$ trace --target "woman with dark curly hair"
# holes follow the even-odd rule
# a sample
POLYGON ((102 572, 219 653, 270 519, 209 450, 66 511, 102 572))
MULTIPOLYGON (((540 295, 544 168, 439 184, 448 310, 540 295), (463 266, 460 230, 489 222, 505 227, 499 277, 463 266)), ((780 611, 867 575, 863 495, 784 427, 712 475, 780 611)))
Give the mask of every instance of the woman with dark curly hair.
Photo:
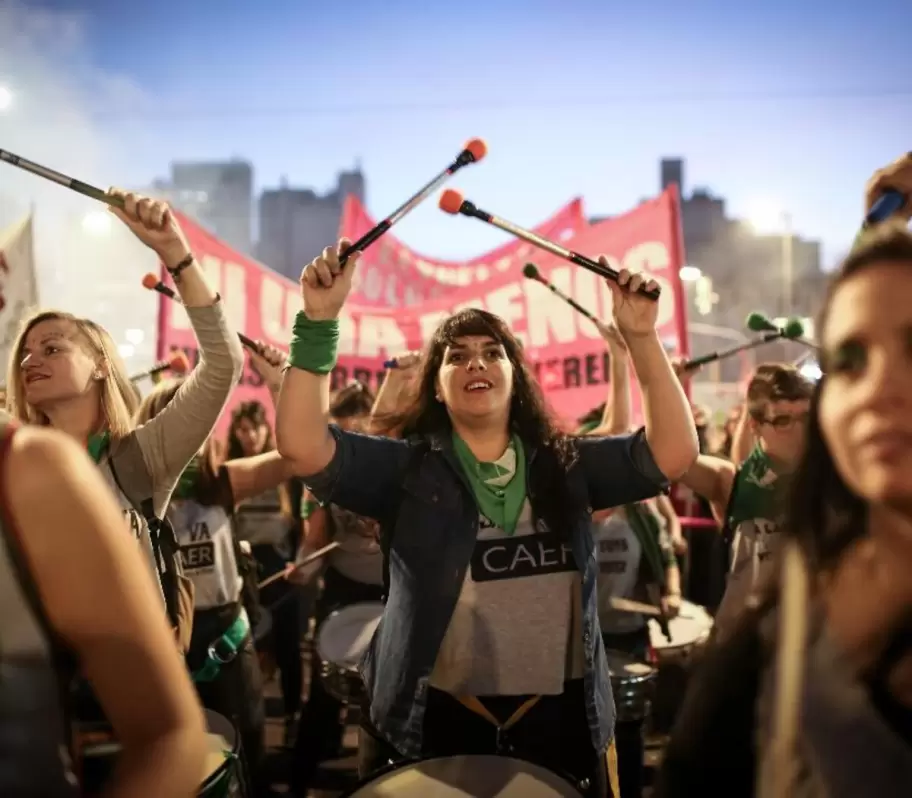
POLYGON ((549 415, 518 341, 500 318, 480 310, 463 310, 444 321, 436 331, 423 358, 416 398, 401 427, 405 439, 380 438, 342 431, 327 425, 329 374, 335 362, 341 312, 357 256, 341 267, 339 253, 350 244, 343 239, 306 267, 301 280, 304 308, 297 318, 277 415, 277 443, 316 497, 379 521, 389 574, 389 590, 384 614, 360 666, 369 699, 361 734, 362 774, 408 757, 480 757, 453 777, 502 783, 518 759, 564 775, 587 796, 606 795, 606 756, 614 731, 614 707, 597 614, 597 557, 590 524, 592 511, 653 497, 690 466, 698 451, 690 409, 655 330, 657 303, 636 292, 655 283, 625 271, 613 285, 615 321, 626 341, 643 390, 646 429, 627 436, 576 438, 562 433, 549 415))

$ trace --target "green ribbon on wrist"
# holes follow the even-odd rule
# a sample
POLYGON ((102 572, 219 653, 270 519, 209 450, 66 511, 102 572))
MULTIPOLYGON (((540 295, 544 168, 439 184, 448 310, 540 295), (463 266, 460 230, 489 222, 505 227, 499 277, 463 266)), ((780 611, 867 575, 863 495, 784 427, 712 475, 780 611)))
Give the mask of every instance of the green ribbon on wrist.
POLYGON ((330 374, 336 364, 339 338, 339 319, 313 320, 307 317, 304 311, 299 311, 296 316, 291 344, 289 348, 288 365, 298 369, 321 375, 330 374))

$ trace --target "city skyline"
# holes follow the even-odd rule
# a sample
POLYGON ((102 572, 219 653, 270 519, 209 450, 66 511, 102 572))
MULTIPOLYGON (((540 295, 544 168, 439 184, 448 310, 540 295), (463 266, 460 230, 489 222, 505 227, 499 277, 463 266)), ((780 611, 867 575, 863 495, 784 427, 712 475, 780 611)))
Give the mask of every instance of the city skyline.
MULTIPOLYGON (((453 185, 480 204, 521 224, 535 224, 574 196, 582 196, 592 217, 623 212, 656 187, 655 164, 662 155, 687 159, 691 189, 702 186, 727 199, 730 216, 747 218, 756 204, 779 204, 802 236, 824 240, 826 267, 850 244, 860 218, 862 187, 873 170, 909 148, 906 132, 912 125, 911 85, 900 70, 884 78, 881 53, 900 50, 912 5, 886 0, 874 15, 866 8, 834 10, 819 2, 766 4, 762 10, 734 9, 719 3, 656 3, 641 9, 582 0, 562 7, 542 2, 463 3, 459 13, 406 3, 318 6, 275 0, 264 14, 262 4, 162 3, 141 22, 112 0, 43 2, 43 19, 0 34, 0 79, 16 94, 12 108, 0 117, 4 146, 98 184, 149 185, 173 161, 219 161, 242 156, 254 163, 256 192, 281 182, 331 191, 336 172, 360 163, 369 183, 366 206, 378 219, 393 209, 453 157, 467 138, 482 135, 491 147, 487 162, 464 172, 453 185)), ((481 253, 503 242, 502 234, 445 217, 429 202, 396 231, 414 250, 455 260, 481 253)), ((40 190, 4 171, 4 181, 27 195, 40 190)))

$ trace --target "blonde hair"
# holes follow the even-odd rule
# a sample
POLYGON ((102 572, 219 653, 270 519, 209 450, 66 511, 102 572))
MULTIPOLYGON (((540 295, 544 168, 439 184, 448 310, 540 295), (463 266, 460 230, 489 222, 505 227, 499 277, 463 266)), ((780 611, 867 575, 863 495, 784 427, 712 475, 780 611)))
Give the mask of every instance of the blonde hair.
POLYGON ((47 416, 29 404, 25 397, 25 387, 21 369, 22 355, 27 335, 36 325, 45 321, 58 320, 72 323, 88 348, 89 353, 105 365, 105 375, 102 382, 100 403, 106 429, 115 440, 125 437, 134 429, 133 416, 139 406, 139 395, 129 378, 124 364, 110 335, 105 329, 93 321, 60 310, 42 310, 34 313, 23 321, 11 351, 7 376, 7 410, 14 418, 36 425, 49 426, 50 422, 47 416))
POLYGON ((183 378, 170 378, 157 383, 153 388, 141 401, 136 411, 134 419, 137 426, 142 426, 161 413, 174 397, 183 383, 183 378))

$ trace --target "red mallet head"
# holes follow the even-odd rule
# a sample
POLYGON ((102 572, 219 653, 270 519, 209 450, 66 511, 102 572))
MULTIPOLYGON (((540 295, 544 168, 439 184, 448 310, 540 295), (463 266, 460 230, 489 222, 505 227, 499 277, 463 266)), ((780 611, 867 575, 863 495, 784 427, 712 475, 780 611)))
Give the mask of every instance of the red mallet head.
POLYGON ((455 215, 459 214, 464 201, 463 195, 459 192, 453 189, 447 189, 441 195, 438 204, 441 210, 449 214, 455 215))
POLYGON ((464 146, 464 150, 469 152, 473 156, 475 163, 481 160, 487 155, 487 147, 484 141, 479 138, 475 138, 468 141, 464 146))
POLYGON ((170 370, 176 374, 186 374, 190 369, 190 363, 185 353, 180 350, 176 350, 169 355, 168 361, 170 370))
POLYGON ((149 290, 156 290, 156 288, 159 283, 159 278, 153 273, 148 273, 142 278, 142 283, 143 287, 149 290))

